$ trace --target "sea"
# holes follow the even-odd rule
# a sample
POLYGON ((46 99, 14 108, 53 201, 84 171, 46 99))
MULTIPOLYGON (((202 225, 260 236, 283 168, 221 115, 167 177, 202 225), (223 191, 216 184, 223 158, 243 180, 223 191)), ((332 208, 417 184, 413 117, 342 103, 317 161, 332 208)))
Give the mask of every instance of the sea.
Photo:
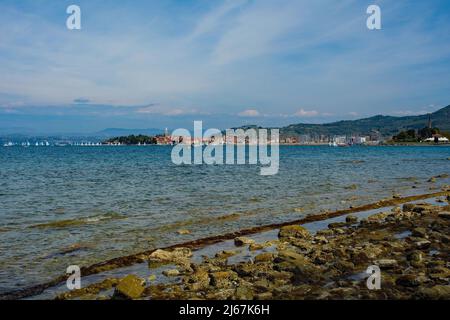
POLYGON ((52 146, 48 147, 0 147, 0 294, 46 282, 66 272, 66 268, 71 265, 86 266, 113 258, 201 238, 252 227, 295 220, 308 215, 370 203, 397 195, 401 196, 437 192, 446 184, 450 184, 450 146, 377 146, 371 147, 281 146, 279 172, 272 176, 261 176, 259 165, 176 165, 171 162, 171 146, 127 146, 63 147, 52 146))

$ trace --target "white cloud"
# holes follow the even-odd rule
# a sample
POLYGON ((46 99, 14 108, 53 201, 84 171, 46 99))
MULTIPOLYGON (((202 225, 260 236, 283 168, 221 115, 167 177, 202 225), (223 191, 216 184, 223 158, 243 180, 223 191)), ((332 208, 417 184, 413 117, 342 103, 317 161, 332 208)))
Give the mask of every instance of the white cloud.
POLYGON ((252 109, 248 109, 239 113, 238 115, 242 117, 256 117, 261 116, 260 112, 258 110, 252 109))
POLYGON ((299 110, 294 114, 294 116, 303 117, 311 117, 318 116, 319 114, 319 112, 315 110, 304 110, 303 108, 299 110))

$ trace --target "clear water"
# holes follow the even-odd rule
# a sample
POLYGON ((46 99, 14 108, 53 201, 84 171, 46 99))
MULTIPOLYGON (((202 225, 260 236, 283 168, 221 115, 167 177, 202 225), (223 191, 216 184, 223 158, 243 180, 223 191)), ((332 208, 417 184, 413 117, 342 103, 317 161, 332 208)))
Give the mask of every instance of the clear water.
POLYGON ((44 282, 64 273, 67 266, 74 264, 83 266, 120 256, 212 235, 220 234, 249 227, 292 220, 324 210, 334 210, 367 203, 391 196, 395 193, 406 195, 433 192, 430 188, 437 188, 450 182, 448 178, 438 179, 436 183, 426 182, 430 177, 450 172, 450 147, 355 147, 347 148, 282 146, 280 150, 280 172, 274 176, 259 176, 259 168, 253 165, 175 166, 170 159, 171 147, 148 146, 144 147, 60 147, 0 148, 0 293, 44 282), (192 233, 188 235, 177 234, 179 229, 187 229, 192 233))

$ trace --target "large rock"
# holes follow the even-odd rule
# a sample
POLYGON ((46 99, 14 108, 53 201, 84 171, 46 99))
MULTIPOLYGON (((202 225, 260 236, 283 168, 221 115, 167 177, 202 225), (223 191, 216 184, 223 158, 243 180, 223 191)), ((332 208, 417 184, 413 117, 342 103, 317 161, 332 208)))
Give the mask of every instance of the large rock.
POLYGON ((236 246, 241 246, 253 244, 256 242, 254 240, 246 237, 238 237, 234 239, 234 242, 236 246))
POLYGON ((130 299, 136 299, 140 298, 145 288, 145 280, 134 275, 128 275, 119 282, 115 289, 115 296, 118 296, 130 299))
POLYGON ((307 229, 299 225, 292 225, 290 226, 285 226, 281 228, 280 227, 279 235, 278 235, 280 239, 283 238, 292 238, 309 239, 311 236, 307 229))
POLYGON ((163 264, 168 264, 172 263, 184 266, 189 266, 190 262, 189 258, 193 255, 189 248, 177 248, 172 251, 168 251, 159 249, 153 252, 149 257, 149 262, 151 265, 160 263, 163 264))

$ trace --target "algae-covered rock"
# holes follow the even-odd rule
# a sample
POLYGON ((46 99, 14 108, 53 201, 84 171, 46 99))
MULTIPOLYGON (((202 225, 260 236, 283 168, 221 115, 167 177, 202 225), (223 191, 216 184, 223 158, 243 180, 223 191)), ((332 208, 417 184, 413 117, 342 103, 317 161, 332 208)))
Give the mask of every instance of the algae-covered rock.
POLYGON ((161 273, 167 277, 176 277, 180 275, 180 271, 176 269, 172 269, 168 270, 165 270, 161 273))
POLYGON ((450 286, 448 285, 438 285, 433 287, 427 288, 423 288, 419 289, 418 294, 420 298, 434 300, 446 300, 450 299, 450 286))
POLYGON ((256 242, 254 240, 246 237, 238 237, 234 239, 234 242, 236 246, 241 246, 253 244, 256 242))
POLYGON ((254 263, 264 262, 268 262, 273 260, 273 254, 271 253, 265 252, 267 253, 262 253, 256 256, 254 260, 256 262, 254 263))
POLYGON ((309 239, 311 236, 308 230, 303 227, 299 225, 292 225, 290 226, 285 226, 281 228, 280 229, 278 236, 280 239, 283 238, 291 238, 309 239))
POLYGON ((145 288, 145 280, 134 275, 128 275, 120 281, 116 287, 115 292, 115 297, 121 297, 129 299, 136 299, 140 298, 145 288))

